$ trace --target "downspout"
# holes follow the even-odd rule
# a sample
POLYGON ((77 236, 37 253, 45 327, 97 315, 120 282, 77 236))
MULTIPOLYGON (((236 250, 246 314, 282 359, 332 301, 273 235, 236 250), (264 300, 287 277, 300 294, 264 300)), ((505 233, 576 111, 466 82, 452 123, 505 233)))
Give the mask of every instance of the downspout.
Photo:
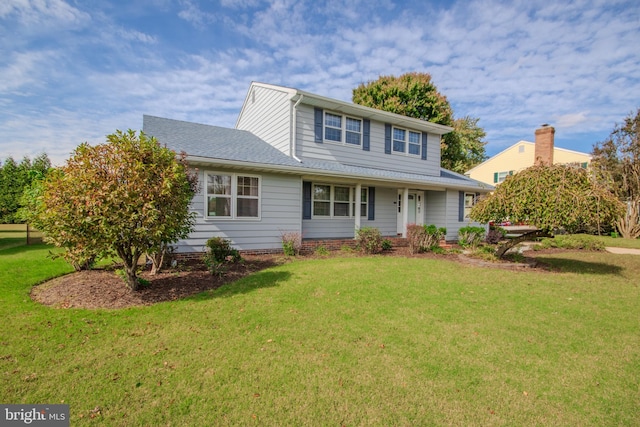
POLYGON ((296 147, 297 125, 297 108, 305 96, 301 94, 299 98, 294 105, 292 115, 293 115, 292 134, 290 142, 290 149, 291 157, 297 161, 301 163, 303 162, 296 156, 296 147))

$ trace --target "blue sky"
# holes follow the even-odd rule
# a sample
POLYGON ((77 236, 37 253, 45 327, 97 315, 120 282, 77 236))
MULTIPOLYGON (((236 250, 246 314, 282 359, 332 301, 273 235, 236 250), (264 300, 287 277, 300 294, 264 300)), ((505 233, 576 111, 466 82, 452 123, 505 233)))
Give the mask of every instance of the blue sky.
POLYGON ((440 92, 448 97, 456 117, 475 116, 487 133, 487 154, 493 155, 520 140, 533 141, 535 128, 546 122, 556 127, 556 146, 590 153, 593 144, 606 138, 617 123, 640 106, 640 4, 637 0, 523 1, 473 0, 467 1, 319 0, 199 0, 3 0, 0 4, 0 161, 12 155, 16 160, 46 152, 55 164, 62 164, 80 142, 100 143, 117 129, 141 129, 144 114, 228 127, 233 127, 251 80, 283 85, 350 102, 353 87, 385 75, 398 75, 411 71, 429 72, 440 92))

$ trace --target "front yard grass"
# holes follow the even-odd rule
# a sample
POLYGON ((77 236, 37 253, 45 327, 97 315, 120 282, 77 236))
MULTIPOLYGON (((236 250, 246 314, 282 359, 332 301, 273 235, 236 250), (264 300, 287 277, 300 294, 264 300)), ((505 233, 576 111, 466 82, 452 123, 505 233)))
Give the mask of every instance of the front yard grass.
POLYGON ((0 250, 0 311, 4 323, 0 337, 1 403, 68 403, 71 411, 71 425, 145 426, 150 425, 482 425, 631 426, 640 424, 640 326, 638 314, 640 257, 597 252, 565 252, 539 256, 561 272, 512 271, 468 266, 445 260, 375 256, 300 260, 257 273, 230 285, 180 301, 124 310, 51 309, 30 301, 28 293, 35 283, 71 271, 63 262, 46 259, 49 247, 41 245, 0 250))

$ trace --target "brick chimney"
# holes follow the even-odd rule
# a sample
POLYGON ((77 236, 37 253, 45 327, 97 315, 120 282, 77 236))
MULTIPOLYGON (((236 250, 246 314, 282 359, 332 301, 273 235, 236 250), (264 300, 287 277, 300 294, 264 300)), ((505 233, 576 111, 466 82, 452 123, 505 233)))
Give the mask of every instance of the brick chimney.
POLYGON ((547 124, 543 124, 540 128, 536 129, 535 134, 535 151, 534 164, 537 165, 543 164, 548 165, 553 165, 554 143, 554 139, 555 129, 551 126, 547 124))

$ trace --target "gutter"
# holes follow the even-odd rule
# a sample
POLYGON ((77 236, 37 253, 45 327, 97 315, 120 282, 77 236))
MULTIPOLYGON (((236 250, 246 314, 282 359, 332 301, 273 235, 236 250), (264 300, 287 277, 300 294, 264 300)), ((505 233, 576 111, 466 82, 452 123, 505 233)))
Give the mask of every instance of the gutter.
POLYGON ((292 133, 290 141, 290 151, 291 157, 300 163, 303 161, 296 156, 296 147, 297 125, 297 109, 298 105, 303 101, 304 95, 300 94, 299 98, 293 106, 292 113, 292 133))

